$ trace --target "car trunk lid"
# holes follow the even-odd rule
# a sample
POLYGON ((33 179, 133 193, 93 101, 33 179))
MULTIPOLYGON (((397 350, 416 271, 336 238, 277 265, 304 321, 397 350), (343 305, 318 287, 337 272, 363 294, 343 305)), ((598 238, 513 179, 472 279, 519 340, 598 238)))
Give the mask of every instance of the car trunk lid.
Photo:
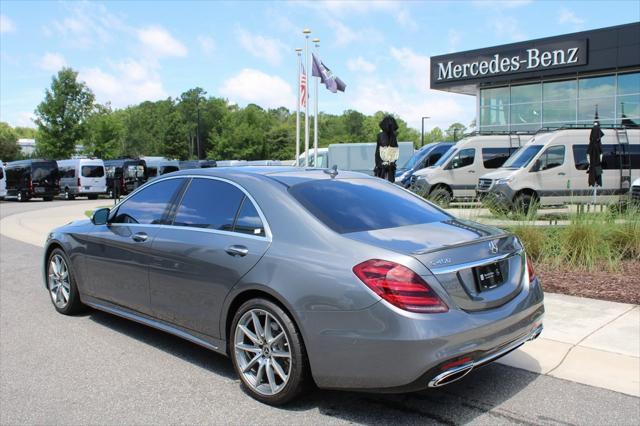
POLYGON ((469 311, 476 311, 494 308, 505 304, 521 291, 526 268, 524 255, 521 244, 514 236, 495 228, 460 219, 453 219, 445 221, 346 234, 344 236, 356 240, 412 256, 418 260, 429 269, 444 289, 460 308, 469 311))

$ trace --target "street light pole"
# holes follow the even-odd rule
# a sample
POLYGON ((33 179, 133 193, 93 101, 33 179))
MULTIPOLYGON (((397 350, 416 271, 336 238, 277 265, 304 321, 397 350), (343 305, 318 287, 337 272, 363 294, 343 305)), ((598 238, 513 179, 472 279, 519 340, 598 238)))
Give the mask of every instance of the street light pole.
POLYGON ((310 128, 309 117, 309 95, 308 97, 309 91, 310 74, 309 59, 309 35, 312 31, 308 29, 304 29, 302 34, 305 34, 305 70, 307 78, 306 79, 305 106, 305 167, 309 167, 309 132, 310 128))
POLYGON ((424 121, 425 119, 429 119, 431 117, 425 116, 423 116, 421 122, 422 126, 421 137, 421 147, 425 146, 424 145, 424 121))

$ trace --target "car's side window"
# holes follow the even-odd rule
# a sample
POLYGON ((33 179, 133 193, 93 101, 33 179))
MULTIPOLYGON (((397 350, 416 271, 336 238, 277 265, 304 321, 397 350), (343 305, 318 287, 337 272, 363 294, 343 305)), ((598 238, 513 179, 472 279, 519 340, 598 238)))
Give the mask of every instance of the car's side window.
POLYGON ((123 202, 118 208, 113 219, 109 222, 114 223, 153 224, 163 224, 163 219, 167 214, 172 200, 183 183, 184 179, 168 179, 148 186, 134 194, 123 202))
POLYGON ((467 148, 469 149, 464 149, 459 152, 451 161, 449 169, 455 169, 468 166, 474 163, 475 152, 475 148, 467 148))
POLYGON ((539 164, 538 171, 546 170, 554 168, 560 166, 564 163, 565 150, 565 146, 554 146, 549 148, 539 157, 539 164))
POLYGON ((228 183, 211 179, 193 178, 177 210, 173 225, 220 230, 232 231, 234 222, 244 194, 240 189, 228 183))
POLYGON ((252 235, 265 236, 265 230, 261 219, 255 207, 250 199, 245 196, 243 200, 242 205, 237 216, 237 217, 233 231, 252 235))

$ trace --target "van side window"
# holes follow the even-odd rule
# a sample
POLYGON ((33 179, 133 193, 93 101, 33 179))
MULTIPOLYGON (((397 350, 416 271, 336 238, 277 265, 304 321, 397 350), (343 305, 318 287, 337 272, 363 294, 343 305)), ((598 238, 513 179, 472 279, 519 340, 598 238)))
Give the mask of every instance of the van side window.
POLYGON ((553 146, 548 148, 543 152, 538 161, 539 162, 539 166, 538 170, 541 171, 551 169, 560 166, 564 163, 565 150, 565 146, 553 146))
POLYGON ((63 178, 75 178, 75 168, 71 167, 64 167, 59 169, 60 177, 63 178))
POLYGON ((475 156, 475 148, 462 149, 451 161, 449 168, 454 169, 465 167, 473 164, 475 156))
MULTIPOLYGON (((603 144, 602 149, 603 153, 602 158, 602 166, 603 170, 619 170, 621 166, 621 158, 626 163, 626 155, 630 154, 632 168, 640 168, 640 145, 625 145, 625 146, 613 144, 603 144)), ((588 164, 588 156, 587 154, 588 144, 579 144, 572 147, 574 158, 575 167, 578 169, 581 164, 584 166, 588 164)))
POLYGON ((517 148, 482 148, 482 154, 484 167, 487 169, 496 169, 502 166, 512 153, 516 151, 517 148))
POLYGON ((145 187, 127 199, 119 206, 112 223, 153 224, 163 224, 163 220, 174 197, 183 184, 183 179, 170 179, 145 187))

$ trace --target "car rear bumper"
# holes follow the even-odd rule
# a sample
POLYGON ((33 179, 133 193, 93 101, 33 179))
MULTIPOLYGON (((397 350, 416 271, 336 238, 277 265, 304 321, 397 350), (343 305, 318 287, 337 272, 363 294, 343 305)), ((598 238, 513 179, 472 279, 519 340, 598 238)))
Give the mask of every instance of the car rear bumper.
POLYGON ((405 392, 440 386, 461 378, 469 372, 504 355, 529 340, 538 336, 541 330, 544 312, 542 288, 535 279, 530 285, 525 285, 520 294, 507 303, 497 308, 476 312, 466 312, 452 306, 449 312, 440 314, 413 314, 399 310, 382 301, 367 309, 350 312, 313 312, 299 313, 304 329, 305 341, 314 379, 319 387, 327 388, 390 392, 405 392), (462 368, 460 377, 456 377, 452 368, 462 368))
POLYGON ((89 194, 103 194, 107 192, 107 187, 105 186, 93 186, 88 188, 82 187, 76 187, 74 191, 74 193, 78 195, 89 194))

